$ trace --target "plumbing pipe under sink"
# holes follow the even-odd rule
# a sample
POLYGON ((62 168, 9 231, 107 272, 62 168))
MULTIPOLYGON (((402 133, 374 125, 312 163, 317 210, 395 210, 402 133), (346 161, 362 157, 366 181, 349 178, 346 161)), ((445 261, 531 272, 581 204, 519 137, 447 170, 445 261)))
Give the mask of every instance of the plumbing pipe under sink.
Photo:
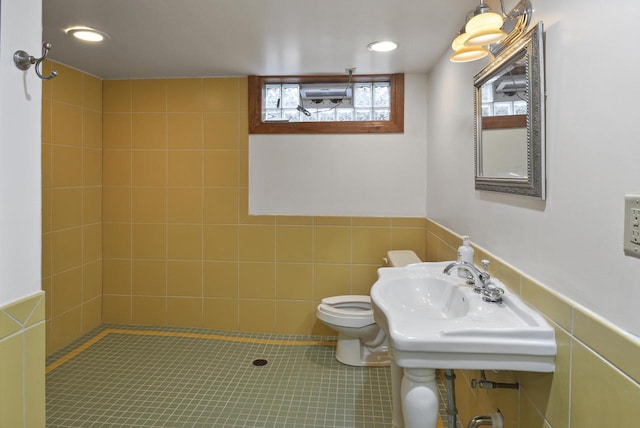
POLYGON ((503 417, 499 409, 497 412, 490 414, 492 415, 477 416, 472 419, 467 426, 467 428, 475 428, 479 426, 490 426, 493 428, 504 428, 503 421, 503 417))

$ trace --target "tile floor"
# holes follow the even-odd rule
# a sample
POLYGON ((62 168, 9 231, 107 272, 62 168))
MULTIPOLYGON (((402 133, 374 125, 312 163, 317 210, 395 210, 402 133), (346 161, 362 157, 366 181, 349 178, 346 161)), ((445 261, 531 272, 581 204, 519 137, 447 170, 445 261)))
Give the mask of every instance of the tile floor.
POLYGON ((334 338, 232 333, 207 330, 103 325, 48 358, 46 385, 47 407, 47 427, 357 427, 391 427, 390 372, 388 368, 362 368, 345 366, 334 359, 334 338), (257 366, 252 363, 257 359, 267 360, 266 365, 257 366))

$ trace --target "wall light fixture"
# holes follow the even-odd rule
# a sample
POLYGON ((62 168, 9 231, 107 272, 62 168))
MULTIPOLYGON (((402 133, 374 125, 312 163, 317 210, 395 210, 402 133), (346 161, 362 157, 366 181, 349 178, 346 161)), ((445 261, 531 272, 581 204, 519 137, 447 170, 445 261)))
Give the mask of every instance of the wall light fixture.
POLYGON ((476 60, 484 57, 491 53, 495 55, 511 42, 525 33, 532 16, 532 6, 530 0, 521 0, 508 14, 504 10, 503 0, 500 0, 501 13, 493 12, 484 0, 480 0, 480 5, 472 11, 468 13, 465 19, 465 25, 456 38, 452 42, 453 53, 449 60, 453 62, 467 62, 476 60))
POLYGON ((454 40, 452 44, 452 49, 454 50, 454 54, 449 58, 453 62, 468 62, 483 58, 489 54, 489 51, 485 48, 481 46, 469 46, 465 45, 468 39, 468 34, 462 31, 454 40))

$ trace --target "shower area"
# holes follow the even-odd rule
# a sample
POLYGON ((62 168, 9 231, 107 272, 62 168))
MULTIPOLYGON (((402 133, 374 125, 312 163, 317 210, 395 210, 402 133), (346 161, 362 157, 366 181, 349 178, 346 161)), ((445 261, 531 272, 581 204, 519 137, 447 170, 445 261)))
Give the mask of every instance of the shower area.
MULTIPOLYGON (((247 77, 125 80, 103 80, 67 66, 46 61, 41 73, 58 72, 57 78, 43 82, 42 121, 42 286, 46 294, 46 323, 48 410, 50 426, 71 426, 82 423, 63 408, 51 409, 52 398, 65 397, 77 407, 77 399, 91 395, 91 389, 78 396, 58 386, 76 378, 80 384, 91 385, 101 371, 109 378, 118 378, 120 368, 142 361, 139 390, 157 391, 143 368, 152 366, 153 355, 164 356, 194 368, 203 362, 209 375, 187 373, 182 379, 206 379, 225 388, 246 386, 252 373, 283 384, 281 391, 292 407, 307 409, 303 416, 285 416, 284 406, 264 401, 260 390, 250 391, 251 400, 230 391, 225 402, 205 394, 196 407, 219 410, 216 414, 173 412, 175 426, 230 426, 234 423, 209 400, 237 415, 249 412, 231 404, 239 402, 268 409, 267 418, 293 426, 333 426, 334 421, 376 421, 383 427, 387 422, 386 372, 342 367, 333 360, 334 333, 315 319, 315 308, 323 297, 345 294, 367 294, 389 249, 411 249, 426 260, 425 218, 249 216, 248 184, 247 77), (323 407, 328 401, 318 391, 343 394, 330 416, 323 407), (298 385, 314 373, 321 379, 314 385, 298 385), (252 361, 276 354, 264 367, 253 365, 252 361), (71 364, 86 364, 85 358, 94 364, 76 370, 71 364), (236 374, 228 379, 211 375, 223 372, 236 374), (132 348, 136 357, 118 351, 132 348), (304 396, 305 403, 290 404, 304 396), (295 366, 283 366, 285 359, 295 366), (168 348, 157 348, 166 341, 168 348)), ((147 402, 148 416, 128 414, 126 422, 111 419, 103 424, 154 426, 169 417, 156 404, 147 402)), ((130 400, 124 411, 104 396, 95 404, 109 414, 137 411, 130 400)), ((124 396, 129 392, 103 385, 95 388, 124 396)))

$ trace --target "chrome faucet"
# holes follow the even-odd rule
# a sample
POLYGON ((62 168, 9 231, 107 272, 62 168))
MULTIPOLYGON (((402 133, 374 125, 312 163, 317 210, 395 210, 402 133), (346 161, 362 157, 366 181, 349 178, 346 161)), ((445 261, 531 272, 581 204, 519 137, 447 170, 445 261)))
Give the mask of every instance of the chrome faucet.
POLYGON ((442 273, 450 275, 451 270, 455 268, 466 270, 469 274, 471 282, 470 280, 467 284, 474 285, 474 291, 479 292, 486 287, 490 280, 490 275, 486 272, 489 262, 483 259, 483 270, 482 271, 473 264, 463 261, 455 261, 446 266, 442 273))
POLYGON ((455 261, 446 266, 442 273, 450 275, 451 270, 455 268, 466 270, 469 274, 467 283, 474 286, 474 291, 477 293, 482 294, 484 300, 493 303, 501 303, 504 290, 499 287, 490 287, 491 283, 491 277, 486 271, 489 265, 489 260, 482 260, 482 271, 474 265, 463 261, 455 261))

